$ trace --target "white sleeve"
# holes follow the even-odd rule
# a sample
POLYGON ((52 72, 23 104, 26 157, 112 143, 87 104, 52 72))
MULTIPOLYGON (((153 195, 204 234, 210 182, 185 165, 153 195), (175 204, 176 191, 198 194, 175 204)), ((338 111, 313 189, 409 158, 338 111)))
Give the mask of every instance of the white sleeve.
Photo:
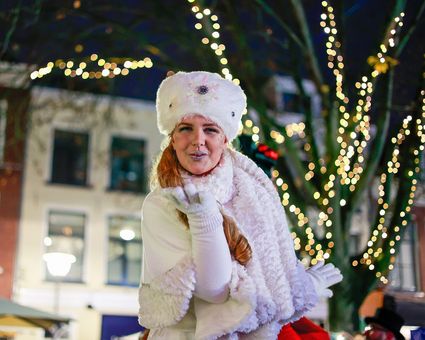
POLYGON ((139 323, 148 328, 154 328, 163 327, 174 324, 183 318, 187 311, 193 294, 206 301, 213 302, 222 302, 228 297, 228 286, 232 269, 231 258, 222 227, 222 217, 211 218, 206 221, 198 220, 191 221, 201 227, 202 222, 209 225, 204 231, 192 234, 178 218, 174 206, 157 192, 153 192, 145 199, 142 210, 142 238, 144 247, 143 254, 143 262, 142 281, 139 291, 139 323))
POLYGON ((164 199, 154 191, 147 196, 143 204, 142 213, 143 267, 141 284, 139 288, 139 323, 149 329, 166 327, 177 323, 184 317, 188 310, 195 286, 195 270, 191 253, 191 236, 184 224, 179 221, 173 207, 164 199))
POLYGON ((171 204, 163 197, 154 191, 146 197, 142 209, 142 226, 141 230, 144 250, 143 251, 143 273, 142 282, 147 283, 171 269, 183 258, 191 254, 191 236, 185 225, 179 220, 175 210, 171 204))

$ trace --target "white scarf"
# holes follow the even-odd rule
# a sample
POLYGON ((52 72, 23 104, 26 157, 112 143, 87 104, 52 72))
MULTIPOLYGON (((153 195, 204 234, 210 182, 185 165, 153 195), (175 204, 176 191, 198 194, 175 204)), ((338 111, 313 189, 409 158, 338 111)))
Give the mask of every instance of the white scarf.
POLYGON ((313 287, 303 268, 299 263, 295 255, 292 238, 289 232, 284 211, 277 192, 271 181, 265 174, 252 160, 238 152, 229 149, 225 152, 219 165, 209 175, 198 177, 183 174, 184 183, 191 182, 200 190, 207 190, 214 193, 215 197, 223 206, 224 213, 234 218, 240 231, 247 239, 253 252, 252 258, 245 268, 248 274, 252 279, 256 288, 255 306, 253 314, 238 329, 248 332, 254 330, 260 326, 275 321, 279 321, 285 323, 296 320, 317 303, 317 297, 313 287))

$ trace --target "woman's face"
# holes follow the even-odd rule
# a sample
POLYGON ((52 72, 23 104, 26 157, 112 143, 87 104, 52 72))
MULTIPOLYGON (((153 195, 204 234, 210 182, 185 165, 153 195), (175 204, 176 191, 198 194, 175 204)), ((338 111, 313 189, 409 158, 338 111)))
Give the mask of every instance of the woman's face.
POLYGON ((194 175, 202 175, 213 169, 219 162, 226 146, 227 140, 221 128, 211 121, 200 115, 192 115, 184 118, 175 128, 172 134, 172 145, 176 153, 179 163, 185 170, 194 175))

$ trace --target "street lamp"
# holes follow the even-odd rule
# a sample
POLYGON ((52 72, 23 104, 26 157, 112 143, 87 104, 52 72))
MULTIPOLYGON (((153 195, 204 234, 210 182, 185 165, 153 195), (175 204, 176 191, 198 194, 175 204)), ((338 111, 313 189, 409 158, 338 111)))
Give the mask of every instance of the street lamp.
POLYGON ((59 295, 60 283, 63 277, 65 277, 69 273, 72 264, 76 261, 76 257, 71 254, 59 252, 52 252, 43 254, 43 258, 47 265, 48 272, 55 278, 55 284, 54 307, 54 312, 59 314, 59 295))

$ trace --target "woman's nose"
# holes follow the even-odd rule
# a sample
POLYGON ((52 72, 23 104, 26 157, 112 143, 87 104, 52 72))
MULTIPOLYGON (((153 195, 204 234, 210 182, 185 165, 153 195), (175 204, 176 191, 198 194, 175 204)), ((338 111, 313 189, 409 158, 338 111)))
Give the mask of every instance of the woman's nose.
POLYGON ((193 146, 194 145, 205 145, 205 135, 203 130, 201 129, 195 129, 192 141, 193 146))

